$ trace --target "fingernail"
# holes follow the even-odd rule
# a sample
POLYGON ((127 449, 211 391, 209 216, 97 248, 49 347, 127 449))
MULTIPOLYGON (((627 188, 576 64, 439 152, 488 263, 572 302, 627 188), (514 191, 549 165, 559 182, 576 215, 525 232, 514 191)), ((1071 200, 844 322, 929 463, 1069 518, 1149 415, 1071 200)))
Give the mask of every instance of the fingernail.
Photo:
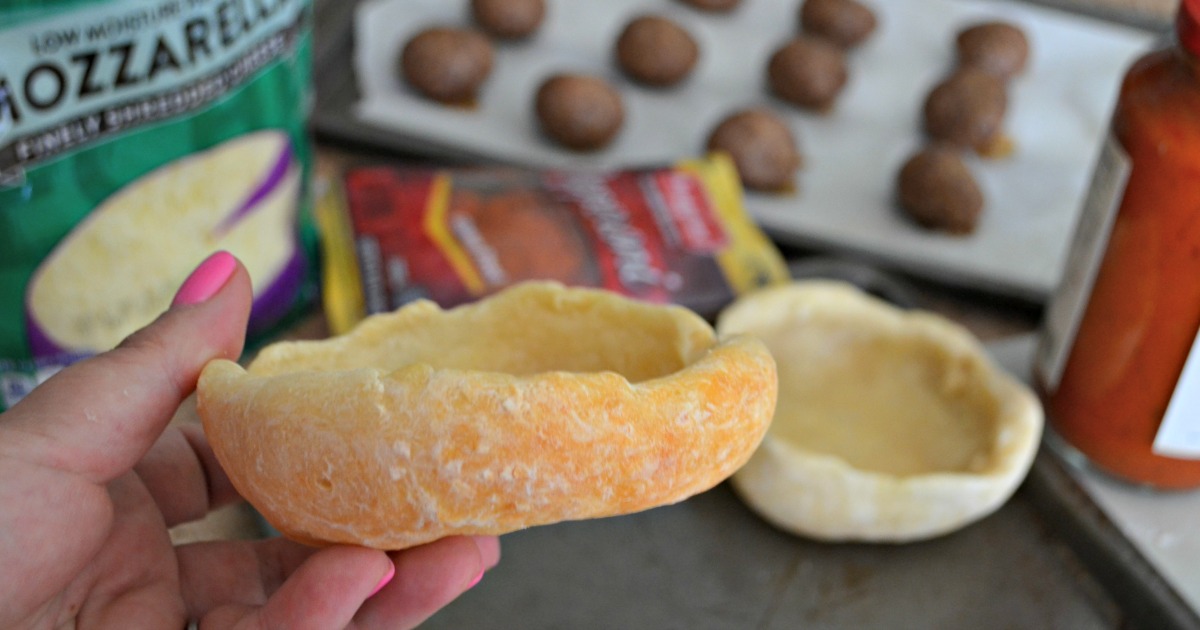
POLYGON ((473 541, 476 543, 483 561, 485 571, 492 568, 498 564, 501 555, 499 539, 494 536, 472 536, 473 541))
POLYGON ((202 303, 210 298, 220 290, 232 275, 237 265, 237 261, 233 255, 225 251, 218 251, 207 258, 192 272, 179 288, 172 302, 172 306, 191 305, 202 303))
POLYGON ((396 570, 395 565, 389 562, 389 569, 368 597, 372 597, 385 587, 393 578, 396 570))
POLYGON ((480 582, 484 575, 485 571, 484 569, 480 569, 479 573, 474 577, 472 581, 468 584, 467 589, 468 590, 476 586, 480 582))

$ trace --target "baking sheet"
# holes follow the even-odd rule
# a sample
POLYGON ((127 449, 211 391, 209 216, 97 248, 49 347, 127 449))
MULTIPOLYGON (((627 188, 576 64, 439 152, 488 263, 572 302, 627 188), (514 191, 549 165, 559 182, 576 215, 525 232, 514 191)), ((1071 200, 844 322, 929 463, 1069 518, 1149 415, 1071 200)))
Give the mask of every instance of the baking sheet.
MULTIPOLYGON (((1066 471, 1110 521, 1112 525, 1149 565, 1178 595, 1189 609, 1190 616, 1180 627, 1197 628, 1200 624, 1200 491, 1156 491, 1119 481, 1086 464, 1082 455, 1067 446, 1051 430, 1046 443, 1068 464, 1066 471)), ((1000 364, 1025 383, 1032 383, 1031 369, 1037 338, 1031 334, 1012 337, 992 343, 988 348, 1000 364)), ((1073 518, 1087 518, 1086 513, 1077 513, 1073 518)))
POLYGON ((794 194, 747 193, 747 206, 758 222, 779 240, 857 253, 919 274, 1036 300, 1044 299, 1055 287, 1062 270, 1069 239, 1123 69, 1153 38, 1146 32, 1044 8, 1012 2, 945 0, 889 0, 872 3, 881 24, 875 35, 849 58, 850 81, 832 113, 824 116, 801 112, 767 95, 763 81, 770 52, 796 32, 795 2, 747 1, 732 15, 697 12, 674 0, 551 1, 543 28, 530 42, 498 45, 495 67, 474 108, 447 107, 417 96, 394 72, 400 49, 416 31, 433 24, 469 24, 465 0, 377 0, 362 4, 356 16, 354 66, 362 97, 352 110, 361 121, 435 149, 536 167, 611 168, 662 164, 701 152, 708 132, 728 113, 743 106, 765 105, 785 116, 807 157, 794 194), (988 202, 977 232, 967 237, 946 236, 921 229, 899 215, 891 202, 894 177, 904 159, 920 146, 919 111, 925 95, 951 68, 953 36, 965 23, 994 18, 1010 20, 1025 29, 1032 46, 1030 70, 1011 84, 1007 127, 1019 146, 1011 159, 969 161, 988 202), (560 149, 540 136, 530 105, 537 86, 550 72, 588 72, 605 76, 619 86, 626 100, 627 121, 616 142, 601 151, 585 155, 560 149), (632 15, 653 11, 676 19, 700 42, 701 59, 686 85, 670 90, 645 89, 624 79, 610 62, 612 41, 632 15))

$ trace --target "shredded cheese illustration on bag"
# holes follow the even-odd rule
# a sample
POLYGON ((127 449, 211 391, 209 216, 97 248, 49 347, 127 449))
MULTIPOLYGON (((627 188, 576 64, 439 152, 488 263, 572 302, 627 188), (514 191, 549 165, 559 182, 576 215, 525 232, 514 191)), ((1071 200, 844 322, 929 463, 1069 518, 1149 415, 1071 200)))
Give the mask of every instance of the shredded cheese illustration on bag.
POLYGON ((63 349, 104 350, 150 322, 168 306, 180 281, 215 248, 237 253, 249 271, 259 300, 276 282, 296 286, 301 271, 293 230, 295 208, 300 190, 300 170, 293 160, 287 135, 270 131, 241 136, 207 151, 168 164, 125 186, 98 206, 45 260, 30 281, 27 301, 29 340, 36 355, 52 354, 63 349), (146 226, 153 226, 155 238, 146 238, 146 226), (120 280, 112 283, 97 282, 97 278, 120 280))

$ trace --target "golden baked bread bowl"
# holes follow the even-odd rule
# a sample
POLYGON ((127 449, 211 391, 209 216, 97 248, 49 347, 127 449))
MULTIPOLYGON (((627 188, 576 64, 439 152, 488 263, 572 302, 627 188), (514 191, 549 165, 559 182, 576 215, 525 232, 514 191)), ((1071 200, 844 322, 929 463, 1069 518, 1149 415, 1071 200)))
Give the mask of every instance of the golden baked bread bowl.
POLYGON ((831 281, 806 281, 765 289, 742 297, 719 316, 719 334, 754 334, 763 340, 776 359, 781 383, 775 419, 759 450, 731 479, 734 489, 755 511, 780 528, 815 539, 900 542, 932 537, 955 530, 994 511, 1011 495, 1027 473, 1039 443, 1043 421, 1042 409, 1031 391, 995 366, 969 331, 935 314, 900 310, 849 285, 831 281))
POLYGON ((322 341, 281 343, 265 348, 246 370, 231 361, 213 361, 203 370, 198 387, 198 411, 216 455, 239 492, 287 537, 314 544, 349 543, 384 549, 405 548, 453 534, 500 534, 534 525, 628 513, 679 501, 716 485, 744 463, 761 440, 772 417, 776 395, 775 365, 762 343, 750 337, 717 338, 710 325, 687 309, 637 302, 606 291, 539 282, 518 285, 478 302, 445 311, 428 301, 415 302, 393 313, 371 317, 345 336, 322 341))

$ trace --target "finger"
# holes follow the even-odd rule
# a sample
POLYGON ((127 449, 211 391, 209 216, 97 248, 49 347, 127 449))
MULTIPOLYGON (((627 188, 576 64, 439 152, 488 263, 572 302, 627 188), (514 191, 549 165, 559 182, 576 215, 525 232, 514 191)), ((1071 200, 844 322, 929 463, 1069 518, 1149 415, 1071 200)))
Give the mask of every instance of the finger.
POLYGON ((471 537, 449 537, 424 545, 393 553, 392 558, 396 568, 395 576, 380 592, 366 602, 354 620, 366 628, 413 628, 425 620, 475 584, 486 568, 479 546, 471 537))
POLYGON ((235 359, 241 353, 251 300, 250 278, 242 265, 223 251, 205 260, 185 285, 196 286, 192 279, 217 272, 227 274, 216 293, 197 303, 173 306, 154 322, 125 340, 118 348, 62 370, 19 403, 4 417, 4 426, 30 437, 22 456, 51 467, 77 473, 101 484, 132 468, 156 440, 183 399, 194 389, 200 370, 209 360, 220 357, 235 359), (213 267, 213 260, 233 266, 213 267))
POLYGON ((340 546, 324 549, 314 554, 299 567, 268 600, 257 613, 257 624, 249 627, 325 630, 332 628, 343 628, 349 625, 362 603, 375 592, 376 587, 392 572, 392 566, 385 552, 359 547, 340 546))
POLYGON ((297 543, 282 537, 251 541, 214 541, 181 545, 176 548, 180 574, 181 590, 191 618, 201 618, 224 603, 235 602, 251 606, 261 606, 301 565, 322 549, 297 543))
MULTIPOLYGON (((203 619, 202 627, 227 628, 286 628, 299 630, 347 627, 360 606, 392 571, 392 564, 384 552, 359 547, 338 546, 322 549, 308 549, 306 558, 296 566, 257 567, 266 573, 237 571, 231 567, 231 574, 209 574, 205 581, 210 588, 207 596, 212 604, 205 610, 193 611, 193 615, 203 619), (225 594, 219 596, 211 588, 228 578, 242 579, 243 590, 237 591, 224 587, 225 594), (277 589, 272 588, 276 569, 286 569, 288 576, 277 589)), ((299 559, 304 550, 277 545, 273 552, 284 552, 283 565, 299 559)), ((239 562, 246 560, 245 551, 256 552, 253 545, 237 545, 238 549, 233 557, 239 562)), ((185 588, 194 587, 197 576, 192 575, 184 583, 185 588)), ((214 544, 205 547, 220 554, 221 548, 214 544)))
POLYGON ((200 427, 193 425, 169 426, 134 468, 162 513, 168 527, 200 519, 212 510, 237 500, 239 496, 218 462, 200 427))
POLYGON ((254 541, 224 541, 195 543, 178 546, 176 552, 179 566, 181 590, 191 618, 201 618, 219 606, 233 602, 253 606, 265 604, 268 595, 276 590, 291 572, 319 550, 280 537, 254 541))
MULTIPOLYGON (((281 584, 319 550, 280 537, 266 540, 206 542, 183 545, 176 549, 179 563, 181 588, 190 618, 205 618, 202 628, 231 628, 239 620, 254 613, 281 584)), ((446 538, 430 544, 391 554, 395 567, 395 576, 382 591, 366 601, 355 619, 366 628, 402 628, 416 626, 470 587, 483 570, 495 565, 499 558, 499 544, 494 536, 446 538)))
POLYGON ((472 537, 480 551, 481 557, 485 570, 489 570, 498 564, 501 556, 501 551, 499 538, 495 536, 474 536, 472 537))

